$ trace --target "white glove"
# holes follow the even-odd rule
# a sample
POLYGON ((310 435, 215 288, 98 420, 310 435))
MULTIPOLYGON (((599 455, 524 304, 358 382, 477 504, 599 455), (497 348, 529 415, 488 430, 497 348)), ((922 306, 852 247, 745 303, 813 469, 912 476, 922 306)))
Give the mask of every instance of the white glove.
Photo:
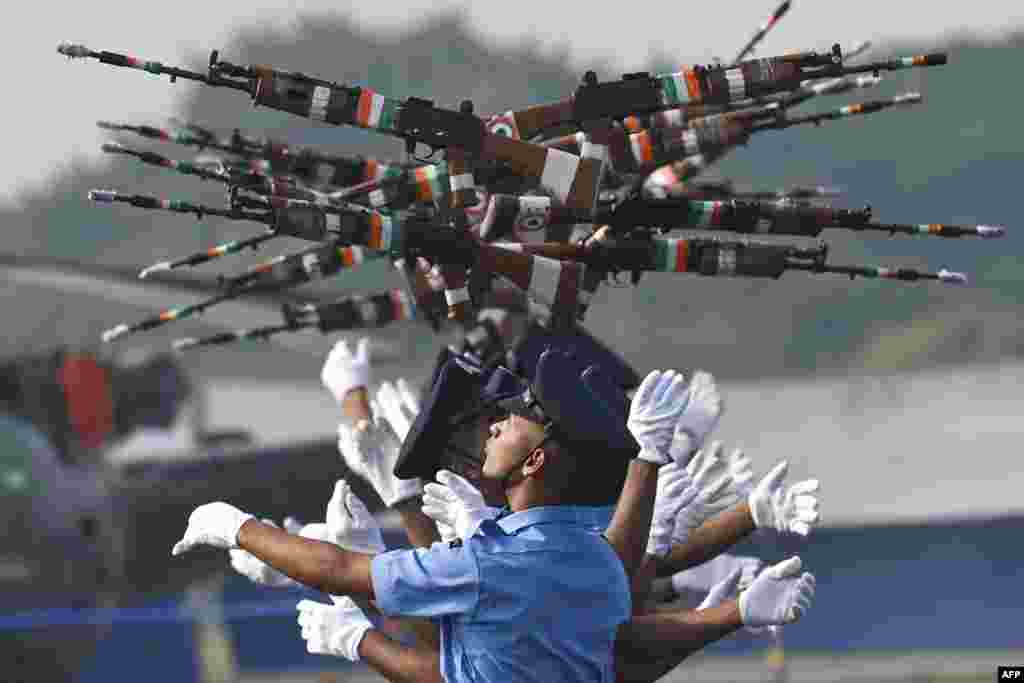
POLYGON ((647 375, 635 393, 631 402, 627 425, 628 429, 641 447, 638 458, 659 466, 667 464, 672 459, 669 452, 677 419, 685 408, 689 399, 688 387, 683 376, 672 370, 663 371, 655 370, 647 375))
POLYGON ((198 507, 191 513, 184 536, 172 549, 171 555, 175 556, 188 551, 198 545, 207 545, 224 549, 237 548, 237 534, 243 523, 255 517, 223 502, 213 502, 198 507))
POLYGON ((731 488, 741 497, 744 498, 750 494, 754 487, 754 474, 751 459, 744 454, 742 450, 737 448, 732 451, 729 456, 728 461, 729 472, 733 483, 731 488))
POLYGON ((340 423, 338 430, 339 440, 338 445, 344 461, 348 468, 368 481, 387 506, 392 507, 397 503, 416 496, 422 492, 422 485, 419 479, 402 480, 394 476, 393 471, 400 449, 400 444, 393 430, 384 417, 375 415, 375 424, 353 427, 344 422, 340 423))
MULTIPOLYGON (((418 414, 418 406, 415 411, 411 409, 410 403, 407 399, 412 397, 410 392, 408 396, 393 384, 384 380, 377 388, 374 415, 379 415, 385 419, 395 434, 399 443, 404 442, 407 434, 418 414)), ((405 383, 400 378, 399 383, 405 383)))
POLYGON ((335 599, 335 605, 328 605, 308 600, 302 600, 297 604, 298 618, 302 636, 306 641, 308 652, 343 657, 353 662, 361 661, 357 649, 365 633, 374 626, 358 606, 349 597, 335 599))
POLYGON ((730 489, 733 483, 725 463, 715 455, 714 449, 702 449, 690 463, 696 470, 691 475, 693 492, 687 505, 682 508, 676 520, 673 539, 674 544, 686 543, 691 533, 723 507, 722 501, 730 497, 730 489))
POLYGON ((659 468, 655 501, 646 554, 664 557, 671 549, 675 532, 676 520, 681 510, 695 498, 699 491, 694 487, 684 468, 673 462, 659 468))
POLYGON ((355 355, 351 353, 347 341, 343 340, 337 342, 328 355, 321 370, 321 380, 323 384, 332 394, 340 404, 350 390, 360 387, 369 387, 371 378, 371 368, 369 356, 369 338, 363 337, 358 342, 355 355))
POLYGON ((669 454, 672 460, 685 466, 689 463, 694 454, 702 445, 708 434, 714 430, 718 423, 724 408, 723 402, 712 375, 703 371, 697 371, 689 383, 688 399, 673 432, 669 454))
POLYGON ((736 567, 721 581, 712 586, 706 597, 697 608, 697 611, 719 606, 720 605, 737 593, 737 589, 743 572, 740 567, 736 567))
POLYGON ((748 501, 756 528, 771 528, 783 533, 788 532, 807 537, 812 527, 820 521, 818 497, 813 495, 819 488, 819 483, 817 479, 804 480, 793 485, 787 490, 783 491, 783 482, 788 470, 788 461, 783 461, 778 464, 763 478, 749 495, 748 501))
MULTIPOLYGON (((229 553, 231 566, 239 573, 259 585, 277 588, 296 585, 296 582, 248 552, 239 548, 230 548, 229 553)), ((278 526, 271 520, 263 518, 262 522, 270 526, 278 526)))
POLYGON ((483 494, 464 478, 448 470, 439 470, 435 476, 439 483, 429 482, 424 486, 422 512, 436 522, 444 543, 458 538, 466 539, 473 535, 481 522, 492 516, 491 510, 484 500, 483 494))
POLYGON ((370 554, 379 554, 386 550, 378 523, 360 499, 352 491, 348 483, 343 479, 337 482, 326 511, 326 519, 327 535, 331 542, 349 551, 370 554))
POLYGON ((688 541, 692 532, 712 516, 710 511, 722 497, 727 495, 729 485, 732 481, 727 474, 713 481, 708 481, 711 477, 699 471, 691 486, 693 490, 689 504, 684 507, 676 518, 676 526, 672 541, 676 544, 682 545, 688 541))
POLYGON ((297 535, 309 539, 323 542, 334 543, 334 541, 330 534, 326 523, 311 523, 302 526, 298 531, 297 535))
POLYGON ((781 625, 794 622, 810 609, 815 590, 815 577, 809 573, 799 574, 802 564, 799 556, 794 556, 763 571, 739 597, 738 604, 743 624, 749 626, 781 625))

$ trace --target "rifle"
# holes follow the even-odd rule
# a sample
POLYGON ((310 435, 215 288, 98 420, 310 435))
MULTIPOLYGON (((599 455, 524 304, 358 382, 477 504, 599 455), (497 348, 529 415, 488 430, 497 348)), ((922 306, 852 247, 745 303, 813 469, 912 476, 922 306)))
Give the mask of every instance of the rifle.
POLYGON ((646 227, 724 230, 733 232, 816 237, 827 227, 855 231, 883 231, 891 234, 926 235, 953 238, 972 236, 984 238, 997 238, 1006 235, 1003 226, 962 226, 943 224, 885 224, 872 222, 873 210, 869 205, 863 209, 847 209, 801 205, 790 200, 762 201, 730 200, 704 201, 679 198, 655 199, 631 198, 597 217, 600 222, 609 225, 612 235, 625 234, 638 227, 646 227))
POLYGON ((126 203, 139 208, 194 214, 199 220, 209 215, 234 220, 258 222, 268 226, 263 234, 248 239, 231 241, 179 259, 162 261, 143 269, 138 277, 144 279, 154 272, 194 266, 251 248, 255 249, 265 242, 280 236, 287 236, 314 242, 321 242, 342 232, 344 219, 352 220, 352 215, 376 215, 357 205, 347 205, 343 207, 326 207, 303 201, 276 197, 269 198, 233 196, 230 208, 217 208, 180 200, 163 199, 147 195, 127 195, 111 190, 93 190, 88 193, 89 200, 101 203, 126 203))
POLYGON ((718 117, 731 117, 741 121, 759 116, 781 116, 787 110, 820 96, 843 94, 857 90, 875 87, 883 80, 877 76, 863 76, 848 76, 816 82, 805 83, 795 90, 773 98, 751 102, 748 106, 721 112, 694 111, 685 107, 664 110, 647 115, 635 115, 627 117, 623 120, 623 128, 633 132, 660 128, 681 127, 702 119, 718 117))
POLYGON ((464 107, 459 111, 441 108, 426 99, 386 97, 369 88, 340 84, 294 72, 278 70, 265 66, 240 66, 219 59, 218 50, 211 53, 208 70, 205 74, 108 51, 94 51, 82 45, 60 44, 58 52, 72 58, 94 58, 105 64, 142 70, 155 75, 170 75, 172 82, 179 78, 246 92, 256 104, 335 125, 350 125, 373 130, 405 140, 409 155, 414 154, 417 145, 425 145, 434 154, 437 150, 453 148, 472 158, 504 162, 516 173, 552 191, 559 200, 571 206, 591 207, 599 168, 596 162, 488 132, 482 120, 464 107))
POLYGON ((406 292, 400 289, 393 289, 370 295, 350 295, 326 304, 283 304, 282 309, 284 324, 227 332, 202 338, 184 338, 173 342, 174 350, 179 351, 200 347, 222 345, 238 341, 265 340, 276 334, 314 328, 325 334, 336 331, 380 327, 398 321, 414 320, 418 317, 415 304, 406 292))
POLYGON ((609 227, 612 236, 624 235, 638 228, 723 230, 734 232, 817 237, 825 227, 859 231, 874 230, 912 235, 930 235, 950 238, 970 236, 993 238, 1005 236, 1005 229, 1000 226, 961 226, 941 224, 880 224, 871 222, 873 211, 870 206, 860 210, 809 206, 786 199, 771 201, 755 201, 739 199, 719 200, 699 200, 677 197, 660 199, 628 197, 611 207, 601 209, 589 216, 576 211, 555 205, 547 197, 518 197, 494 194, 489 200, 487 216, 481 226, 481 235, 487 235, 492 242, 515 233, 538 231, 559 224, 570 224, 589 220, 609 227))
MULTIPOLYGON (((259 192, 264 176, 273 176, 278 183, 294 183, 288 175, 321 188, 336 188, 366 187, 370 205, 376 208, 403 209, 415 203, 439 203, 448 195, 449 175, 446 163, 401 165, 362 157, 345 157, 322 154, 310 148, 291 149, 281 143, 250 141, 252 145, 262 145, 247 151, 245 160, 217 160, 218 169, 211 169, 208 164, 171 161, 151 152, 138 152, 113 143, 103 146, 104 152, 134 155, 144 162, 234 184, 259 192), (369 188, 372 182, 379 183, 375 188, 369 188)), ((112 130, 147 130, 147 136, 166 140, 178 135, 174 140, 199 143, 206 139, 190 133, 176 134, 166 129, 99 122, 100 127, 112 130)), ((511 176, 502 169, 494 168, 484 175, 484 184, 503 183, 506 187, 511 176)), ((281 196, 314 199, 314 195, 284 192, 281 196)), ((235 152, 238 147, 226 143, 215 147, 235 152)), ((330 197, 336 193, 322 189, 330 197)), ((266 194, 276 194, 267 189, 266 194)))
POLYGON ((827 264, 828 245, 824 243, 808 248, 786 245, 701 238, 675 238, 653 237, 649 239, 618 240, 613 243, 595 241, 586 245, 578 244, 544 243, 526 244, 516 243, 500 244, 495 247, 531 255, 573 261, 607 272, 664 272, 687 273, 710 276, 756 277, 777 279, 788 270, 840 274, 855 277, 890 279, 905 281, 932 280, 948 284, 967 284, 966 275, 942 269, 937 273, 906 268, 890 268, 870 266, 847 266, 827 264))
MULTIPOLYGON (((889 108, 921 103, 921 96, 917 93, 908 93, 898 96, 845 106, 832 111, 796 117, 788 117, 783 110, 775 106, 767 107, 751 112, 744 111, 700 118, 684 126, 645 129, 630 133, 624 128, 616 129, 609 137, 609 150, 611 165, 617 172, 631 174, 646 174, 669 162, 698 155, 721 157, 727 149, 747 143, 752 134, 767 130, 779 130, 799 125, 819 125, 824 121, 878 112, 889 108)), ((548 141, 543 144, 576 153, 581 144, 578 136, 566 136, 548 141)))
POLYGON ((752 53, 757 44, 762 41, 770 30, 789 10, 791 6, 791 0, 784 0, 776 9, 766 23, 759 28, 748 42, 739 52, 729 65, 734 68, 746 57, 752 53))
POLYGON ((790 200, 802 203, 808 203, 838 196, 840 192, 836 188, 821 186, 795 186, 775 191, 763 190, 737 191, 731 181, 699 181, 675 185, 663 188, 667 197, 704 201, 735 199, 750 201, 790 200))
POLYGON ((237 129, 228 137, 219 136, 194 124, 185 124, 187 130, 173 130, 144 125, 135 125, 98 120, 97 125, 106 130, 135 133, 145 138, 197 147, 201 150, 211 149, 242 157, 249 163, 241 164, 225 164, 239 170, 258 172, 264 175, 279 174, 292 175, 320 186, 345 187, 373 179, 401 174, 409 165, 359 156, 348 156, 327 154, 309 147, 295 147, 267 138, 259 139, 244 135, 237 129))
POLYGON ((367 260, 378 258, 377 254, 356 246, 344 246, 332 241, 293 254, 283 255, 253 267, 238 276, 227 278, 219 277, 218 281, 224 292, 193 305, 167 309, 158 314, 134 323, 122 323, 103 332, 102 341, 107 343, 126 335, 157 328, 173 321, 185 319, 201 313, 218 304, 255 291, 270 290, 279 291, 337 274, 343 270, 357 267, 367 260))
POLYGON ((337 206, 344 209, 347 205, 343 200, 363 195, 369 196, 371 204, 386 206, 388 202, 409 206, 418 196, 409 191, 419 189, 406 187, 408 179, 402 174, 392 174, 370 179, 336 192, 326 193, 308 187, 288 176, 271 176, 251 170, 213 169, 194 163, 173 160, 150 151, 138 151, 116 143, 106 143, 101 146, 103 152, 131 156, 146 164, 170 169, 185 175, 194 175, 205 180, 214 180, 225 184, 232 188, 264 196, 283 197, 302 200, 320 206, 337 206))
POLYGON ((927 67, 947 64, 947 55, 942 53, 896 58, 852 66, 844 65, 840 46, 836 43, 830 53, 807 52, 745 61, 731 67, 698 65, 675 72, 653 76, 646 72, 625 74, 621 80, 597 83, 596 76, 587 80, 570 99, 509 112, 491 117, 488 123, 489 128, 524 140, 531 139, 552 129, 566 127, 580 129, 580 122, 605 119, 621 121, 630 116, 645 115, 668 109, 682 108, 688 118, 746 106, 765 98, 798 90, 805 80, 831 79, 860 74, 872 74, 914 67, 927 67))
MULTIPOLYGON (((642 182, 642 190, 645 195, 653 197, 665 197, 668 193, 668 188, 682 184, 695 177, 708 168, 711 164, 720 159, 733 148, 725 146, 708 145, 704 152, 683 158, 655 169, 642 182)), ((918 93, 909 93, 895 97, 846 106, 827 112, 797 117, 782 117, 773 121, 754 122, 747 130, 751 134, 765 130, 779 130, 798 125, 812 124, 817 125, 824 121, 872 113, 893 107, 919 103, 921 99, 918 93)))

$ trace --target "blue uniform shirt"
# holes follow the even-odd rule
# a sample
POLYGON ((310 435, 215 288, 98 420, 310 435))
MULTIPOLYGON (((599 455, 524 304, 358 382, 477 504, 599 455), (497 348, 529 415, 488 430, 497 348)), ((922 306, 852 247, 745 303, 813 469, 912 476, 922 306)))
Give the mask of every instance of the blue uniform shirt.
POLYGON ((614 681, 613 651, 617 627, 630 618, 630 589, 621 561, 606 540, 594 531, 594 509, 569 506, 536 507, 482 523, 475 534, 464 542, 434 543, 429 549, 399 550, 377 555, 372 562, 372 576, 377 606, 385 615, 439 618, 441 629, 441 672, 448 683, 610 683, 614 681))
MULTIPOLYGON (((577 518, 582 522, 584 526, 597 533, 602 534, 610 524, 615 510, 615 506, 574 506, 576 511, 577 518)), ((505 508, 487 506, 486 510, 491 518, 497 518, 510 512, 505 508)))

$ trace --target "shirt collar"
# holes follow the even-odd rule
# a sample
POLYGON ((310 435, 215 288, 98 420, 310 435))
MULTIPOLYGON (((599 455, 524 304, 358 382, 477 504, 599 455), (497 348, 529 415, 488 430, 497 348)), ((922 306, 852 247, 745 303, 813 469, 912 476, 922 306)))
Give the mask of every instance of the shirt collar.
POLYGON ((502 515, 496 520, 505 533, 515 533, 527 527, 543 524, 554 523, 568 524, 580 526, 588 526, 592 524, 594 508, 565 505, 557 505, 553 506, 540 506, 513 513, 507 507, 502 511, 502 515))

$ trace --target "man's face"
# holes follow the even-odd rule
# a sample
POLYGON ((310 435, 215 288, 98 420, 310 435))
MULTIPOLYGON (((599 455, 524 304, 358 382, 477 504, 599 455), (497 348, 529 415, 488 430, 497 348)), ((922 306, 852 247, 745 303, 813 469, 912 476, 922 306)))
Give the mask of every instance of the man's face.
POLYGON ((507 503, 501 481, 485 478, 482 473, 485 446, 489 437, 492 418, 490 414, 485 413, 478 416, 473 423, 459 429, 459 447, 451 450, 452 459, 447 466, 461 476, 468 480, 481 491, 487 504, 496 507, 502 507, 507 503))
POLYGON ((515 468, 520 466, 529 455, 544 440, 544 431, 541 426, 513 413, 506 418, 490 424, 490 436, 484 446, 485 457, 482 473, 485 479, 501 480, 508 476, 515 468))

